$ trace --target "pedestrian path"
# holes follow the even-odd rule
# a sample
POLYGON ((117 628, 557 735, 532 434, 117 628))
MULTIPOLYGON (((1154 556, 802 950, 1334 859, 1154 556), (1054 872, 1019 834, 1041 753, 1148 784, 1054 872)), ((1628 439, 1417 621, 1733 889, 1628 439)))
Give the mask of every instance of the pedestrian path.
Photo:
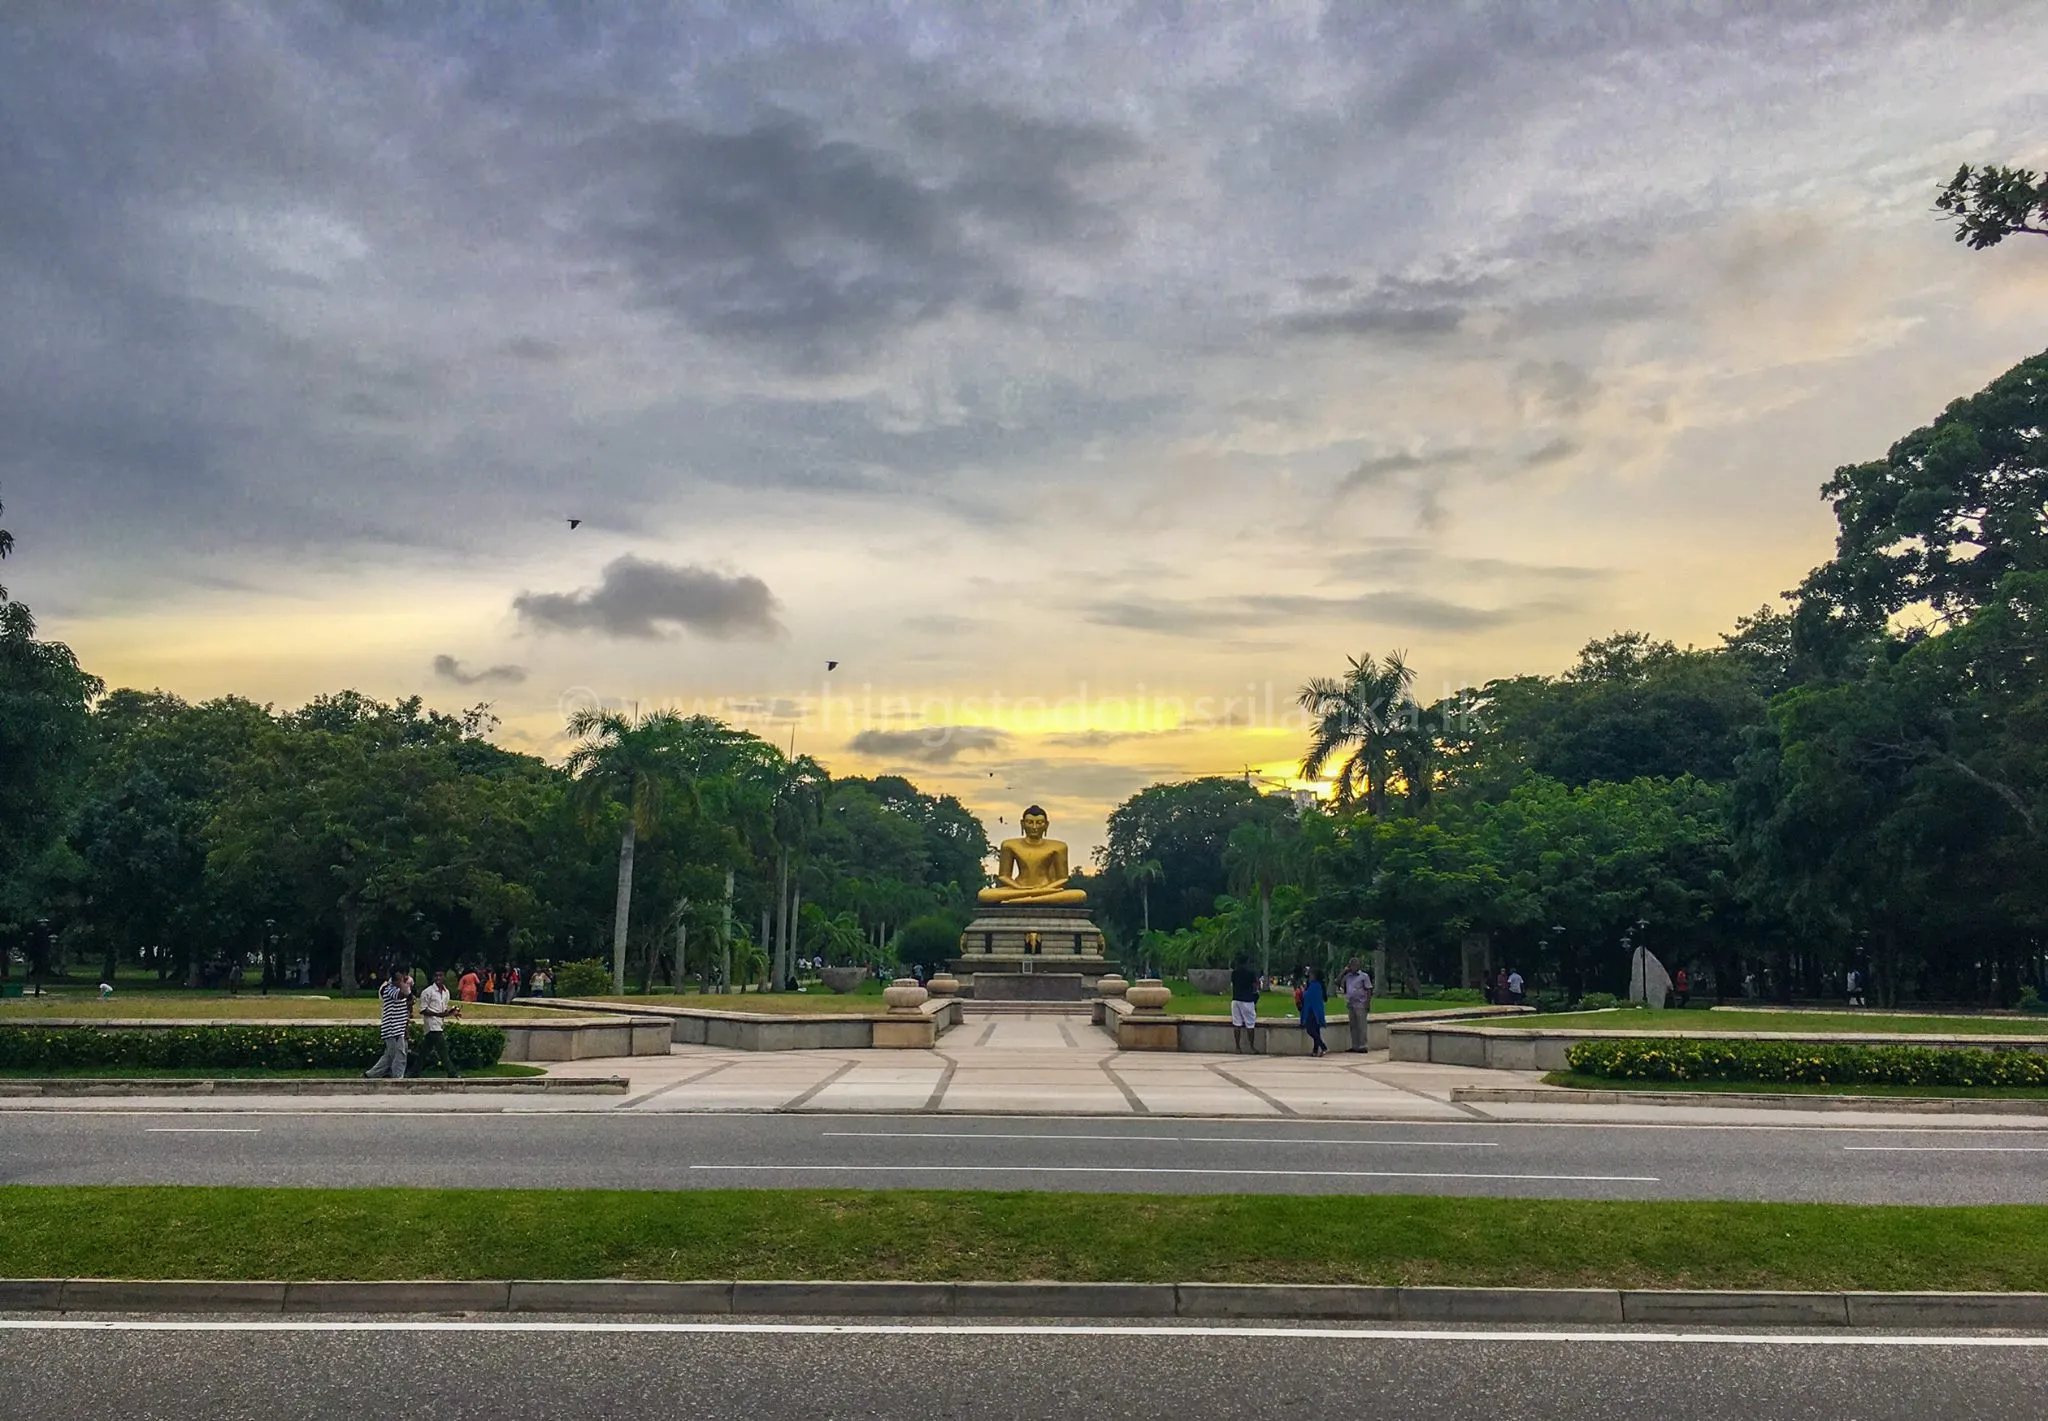
MULTIPOLYGON (((751 1053, 678 1045, 667 1059, 566 1063, 550 1070, 557 1075, 625 1073, 633 1085, 622 1108, 635 1111, 912 1111, 942 1114, 1175 1115, 1452 1120, 1485 1118, 1471 1108, 1450 1103, 1445 1068, 1390 1063, 1385 1052, 1310 1058, 1120 1051, 1109 1034, 1080 1015, 1046 1013, 969 1018, 930 1051, 838 1051, 751 1053)), ((1528 1086, 1532 1077, 1508 1072, 1458 1071, 1455 1084, 1528 1086)))

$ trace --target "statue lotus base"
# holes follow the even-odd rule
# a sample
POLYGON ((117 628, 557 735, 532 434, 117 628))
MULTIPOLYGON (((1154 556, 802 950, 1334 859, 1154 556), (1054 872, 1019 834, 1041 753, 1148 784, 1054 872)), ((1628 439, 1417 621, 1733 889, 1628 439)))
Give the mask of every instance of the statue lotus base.
POLYGON ((1081 1000, 1092 994, 1095 982, 1115 969, 1105 958, 1105 940, 1084 907, 1008 905, 983 905, 960 938, 961 955, 950 962, 951 970, 963 981, 962 996, 984 1000, 1081 1000), (1057 980, 1023 982, 1024 976, 1057 980))

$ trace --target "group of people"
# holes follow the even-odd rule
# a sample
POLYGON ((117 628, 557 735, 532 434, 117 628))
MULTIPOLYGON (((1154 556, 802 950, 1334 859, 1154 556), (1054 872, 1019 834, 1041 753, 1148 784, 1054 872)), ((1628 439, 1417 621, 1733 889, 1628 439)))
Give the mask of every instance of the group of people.
MULTIPOLYGON (((1268 984, 1247 962, 1240 961, 1231 971, 1231 1020, 1234 1050, 1241 1053, 1256 1052, 1257 1011, 1261 993, 1268 984)), ((1339 976, 1336 989, 1345 1000, 1350 1052, 1363 1054, 1367 1049, 1367 1031, 1374 984, 1369 971, 1354 957, 1339 976)), ((1321 968, 1311 966, 1297 969, 1294 997, 1297 1015, 1311 1043, 1310 1056, 1321 1057, 1330 1051, 1322 1035, 1327 1022, 1327 993, 1321 968)))
POLYGON ((408 1050, 412 1015, 416 1004, 424 1023, 423 1058, 436 1059, 448 1078, 460 1078, 449 1052, 446 1024, 461 1015, 461 1006, 447 989, 444 971, 435 971, 428 986, 419 992, 415 1003, 413 978, 409 969, 394 970, 379 988, 381 1053, 377 1062, 364 1073, 365 1078, 405 1079, 408 1072, 408 1050))
POLYGON ((459 1078, 449 1050, 446 1026, 461 1015, 463 1004, 482 1002, 504 1004, 522 995, 546 996, 553 986, 550 972, 538 967, 529 976, 516 966, 497 968, 464 968, 451 992, 445 971, 435 970, 428 985, 415 996, 411 969, 394 969, 379 988, 381 1055, 364 1077, 402 1079, 407 1076, 410 1030, 415 1007, 424 1023, 422 1054, 428 1067, 436 1061, 449 1078, 459 1078))
POLYGON ((1494 1005, 1523 1005, 1525 1000, 1525 981, 1520 971, 1503 968, 1497 971, 1494 978, 1486 984, 1487 1001, 1494 1005))

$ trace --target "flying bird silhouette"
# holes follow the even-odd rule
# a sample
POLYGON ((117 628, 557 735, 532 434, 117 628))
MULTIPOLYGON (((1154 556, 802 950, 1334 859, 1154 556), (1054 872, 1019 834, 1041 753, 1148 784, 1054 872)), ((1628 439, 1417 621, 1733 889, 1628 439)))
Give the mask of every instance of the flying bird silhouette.
POLYGON ((839 662, 835 660, 829 660, 826 664, 826 668, 828 672, 835 670, 839 662))
POLYGON ((574 530, 579 527, 582 520, 577 518, 570 518, 566 520, 570 529, 574 530))

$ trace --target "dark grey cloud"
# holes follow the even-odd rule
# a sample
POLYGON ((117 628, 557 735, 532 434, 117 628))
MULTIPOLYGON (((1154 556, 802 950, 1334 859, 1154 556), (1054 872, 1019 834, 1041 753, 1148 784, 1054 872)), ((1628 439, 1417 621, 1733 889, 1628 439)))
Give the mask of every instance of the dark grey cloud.
POLYGON ((952 764, 964 754, 978 754, 1000 749, 1010 742, 1009 734, 996 727, 972 725, 934 725, 902 730, 867 729, 854 735, 847 743, 847 748, 858 753, 894 762, 933 766, 952 764))
POLYGON ((1474 461, 1475 453, 1467 448, 1428 452, 1402 451, 1363 458, 1343 477, 1336 490, 1340 494, 1380 487, 1402 475, 1468 466, 1474 461))
POLYGON ((935 613, 911 616, 904 619, 903 626, 907 630, 933 635, 948 636, 964 634, 986 626, 985 621, 955 614, 935 613))
POLYGON ((1123 229, 1114 209, 1084 192, 1088 173, 1136 153, 1135 139, 1102 125, 1039 118, 975 103, 919 109, 907 125, 912 147, 902 152, 832 132, 796 114, 775 114, 748 125, 711 125, 679 118, 633 120, 582 141, 567 157, 587 183, 573 198, 585 249, 593 261, 620 263, 638 299, 705 333, 746 342, 804 366, 835 365, 865 353, 886 337, 963 307, 1010 311, 1026 299, 1013 251, 1041 246, 1113 246, 1123 229))
POLYGON ((1280 330, 1301 336, 1447 336, 1463 325, 1473 295, 1480 285, 1471 281, 1413 281, 1395 276, 1384 276, 1368 290, 1359 292, 1348 285, 1322 288, 1342 298, 1280 316, 1280 330))
POLYGON ((762 579, 746 574, 725 574, 693 565, 675 566, 626 554, 604 567, 599 586, 570 593, 520 593, 512 607, 524 623, 539 630, 594 631, 613 637, 651 639, 680 627, 714 639, 767 639, 784 631, 776 615, 780 605, 762 579))
POLYGON ((513 685, 523 683, 528 675, 526 668, 516 664, 500 664, 473 671, 466 669, 458 659, 449 654, 438 654, 433 660, 433 673, 441 679, 463 686, 494 684, 513 685))
POLYGON ((1471 557, 1444 553, 1426 543, 1402 540, 1384 540, 1345 550, 1329 559, 1330 574, 1334 580, 1383 582, 1392 579, 1431 585, 1467 581, 1553 583, 1575 584, 1602 581, 1615 575, 1612 568, 1567 564, 1550 564, 1492 557, 1471 557))
POLYGON ((1471 606, 1419 591, 1380 590, 1345 596, 1265 595, 1200 600, 1184 603, 1129 601, 1096 603, 1085 610, 1084 619, 1090 623, 1185 637, 1204 637, 1246 629, 1269 629, 1307 622, 1354 621, 1419 631, 1454 632, 1491 629, 1571 609, 1575 604, 1551 598, 1498 607, 1471 606))
POLYGON ((1578 440, 1569 436, 1559 435, 1548 440, 1520 458, 1521 465, 1526 468, 1542 467, 1568 459, 1580 451, 1582 446, 1578 440))

